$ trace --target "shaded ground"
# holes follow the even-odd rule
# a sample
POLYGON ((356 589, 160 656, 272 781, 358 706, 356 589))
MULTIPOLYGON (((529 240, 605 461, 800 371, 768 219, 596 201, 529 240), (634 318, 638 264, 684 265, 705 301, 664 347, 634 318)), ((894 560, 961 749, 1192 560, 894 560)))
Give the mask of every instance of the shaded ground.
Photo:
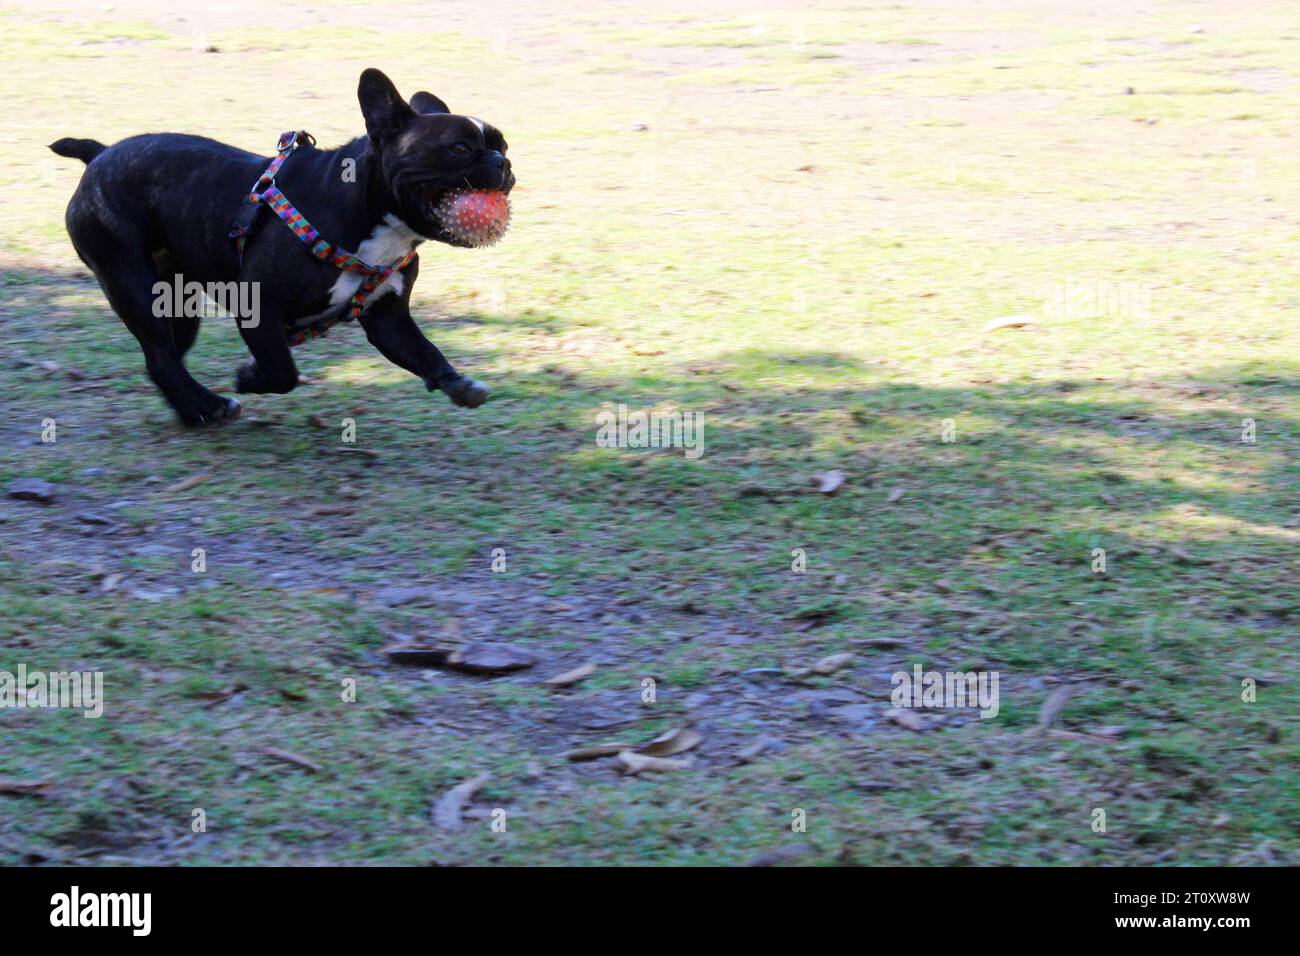
MULTIPOLYGON (((291 3, 270 40, 236 6, 206 19, 149 5, 118 6, 113 24, 73 7, 18 5, 0 17, 0 47, 11 64, 41 63, 42 90, 10 91, 0 189, 0 482, 38 476, 60 486, 53 504, 0 499, 0 668, 104 670, 106 716, 1 710, 0 779, 51 783, 47 796, 1 796, 0 859, 7 862, 741 863, 779 851, 806 863, 1300 863, 1296 766, 1296 280, 1290 275, 1294 77, 1287 6, 1255 2, 1229 16, 1159 5, 1136 17, 1120 5, 989 4, 981 15, 912 2, 887 8, 718 5, 690 13, 632 4, 562 14, 457 4, 437 27, 423 7, 398 31, 358 29, 291 3), (325 143, 355 134, 354 75, 370 64, 505 128, 521 183, 508 240, 486 254, 427 250, 417 297, 428 332, 458 364, 495 386, 490 404, 465 414, 380 360, 349 327, 298 352, 312 384, 284 397, 253 397, 234 427, 191 435, 174 425, 143 377, 139 354, 69 250, 60 215, 77 171, 41 147, 59 135, 114 137, 167 124, 262 148, 283 128, 306 126, 325 143), (888 718, 891 673, 915 665, 1001 674, 1000 716, 929 712, 918 732, 888 718), (618 403, 705 413, 705 456, 595 447, 595 413, 618 403), (394 666, 380 649, 410 639, 449 645, 502 640, 537 655, 534 667, 500 678, 394 666), (630 778, 611 759, 567 762, 567 749, 613 741, 637 744, 684 725, 702 733, 689 769, 630 778), (1124 282, 1149 311, 1046 307, 1061 288, 1124 282), (435 827, 430 808, 452 785, 490 773, 455 832, 435 827), (1031 313, 1038 328, 980 333, 988 319, 1031 313), (339 67, 308 81, 294 65, 304 50, 339 67), (568 690, 542 681, 586 662, 597 670, 568 690), (806 674, 809 665, 838 652, 854 656, 833 675, 806 674), (1036 724, 1051 694, 1073 690, 1049 729, 1036 724), (817 494, 815 477, 836 468, 847 480, 835 496, 817 494), (271 117, 246 109, 269 87, 279 91, 271 117), (342 418, 357 422, 356 446, 339 442, 342 418), (792 548, 807 549, 808 572, 791 573, 792 548), (208 832, 190 832, 193 809, 206 810, 208 832), (207 571, 191 572, 192 548, 205 548, 207 571)), ((200 381, 226 390, 241 353, 234 328, 208 321, 190 363, 200 381)))

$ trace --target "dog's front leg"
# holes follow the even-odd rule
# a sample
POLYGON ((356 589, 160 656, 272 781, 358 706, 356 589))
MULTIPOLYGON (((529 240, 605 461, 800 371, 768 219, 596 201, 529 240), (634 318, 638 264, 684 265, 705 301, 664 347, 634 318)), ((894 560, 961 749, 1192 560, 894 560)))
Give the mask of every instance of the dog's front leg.
POLYGON ((252 361, 239 368, 236 374, 236 388, 239 393, 272 393, 283 394, 293 390, 298 384, 299 375, 291 352, 281 314, 275 309, 268 310, 264 304, 254 322, 240 319, 239 330, 252 356, 252 361))
POLYGON ((426 338, 414 320, 404 299, 395 299, 390 303, 377 304, 370 312, 362 314, 359 320, 370 342, 392 363, 420 377, 430 391, 437 389, 445 392, 453 403, 461 407, 476 408, 486 401, 490 390, 482 383, 462 376, 447 360, 435 345, 426 338))

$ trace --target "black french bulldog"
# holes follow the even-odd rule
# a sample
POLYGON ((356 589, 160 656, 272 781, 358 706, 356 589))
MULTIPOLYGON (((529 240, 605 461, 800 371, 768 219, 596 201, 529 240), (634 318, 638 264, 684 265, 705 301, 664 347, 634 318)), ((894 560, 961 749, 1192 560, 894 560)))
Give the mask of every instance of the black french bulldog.
MULTIPOLYGON (((304 325, 344 314, 363 277, 315 257, 301 239, 269 210, 261 210, 241 258, 231 234, 231 223, 271 160, 203 137, 164 133, 134 136, 109 147, 89 139, 62 139, 50 146, 54 153, 83 160, 88 166, 67 208, 66 225, 77 253, 96 276, 111 306, 142 345, 148 374, 186 425, 205 425, 237 418, 241 405, 200 385, 185 368, 182 359, 196 337, 200 318, 158 306, 157 283, 259 283, 257 322, 239 321, 240 332, 253 358, 235 376, 239 393, 289 393, 299 382, 288 336, 304 325)), ((454 189, 510 191, 515 181, 502 132, 476 118, 452 114, 439 98, 422 91, 405 103, 390 80, 380 71, 368 68, 360 77, 358 96, 368 133, 337 149, 319 150, 305 143, 293 150, 275 178, 287 198, 326 239, 378 267, 392 266, 424 239, 466 245, 443 226, 436 211, 439 201, 454 189)), ((441 389, 458 406, 477 408, 489 396, 485 385, 462 376, 422 333, 409 312, 410 291, 419 271, 416 259, 373 291, 358 319, 371 343, 390 361, 422 378, 428 390, 441 389)))

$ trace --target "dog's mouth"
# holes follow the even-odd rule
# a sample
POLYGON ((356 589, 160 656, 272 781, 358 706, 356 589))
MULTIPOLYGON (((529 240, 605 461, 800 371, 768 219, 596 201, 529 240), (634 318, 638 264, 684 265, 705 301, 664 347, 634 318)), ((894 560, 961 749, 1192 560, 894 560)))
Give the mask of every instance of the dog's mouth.
POLYGON ((466 248, 480 248, 496 244, 509 228, 511 209, 506 189, 447 188, 432 184, 416 185, 413 193, 423 219, 436 230, 435 239, 453 245, 466 248))
POLYGON ((425 218, 432 222, 437 223, 436 210, 446 195, 454 191, 450 188, 444 188, 431 183, 417 184, 413 191, 414 198, 425 218))

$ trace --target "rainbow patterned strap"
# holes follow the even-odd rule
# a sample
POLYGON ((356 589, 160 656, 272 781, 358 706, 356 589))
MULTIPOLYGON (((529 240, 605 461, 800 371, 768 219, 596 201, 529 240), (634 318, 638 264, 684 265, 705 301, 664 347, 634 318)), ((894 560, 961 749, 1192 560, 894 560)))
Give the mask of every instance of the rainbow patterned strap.
POLYGON ((315 145, 314 137, 304 131, 289 131, 281 135, 276 146, 277 154, 249 192, 246 202, 254 208, 243 213, 229 236, 235 240, 242 265, 244 248, 258 207, 264 203, 307 245, 314 256, 344 271, 359 272, 367 276, 351 299, 347 312, 337 317, 327 317, 305 327, 289 330, 289 345, 296 345, 321 335, 338 322, 355 320, 361 313, 366 299, 395 272, 400 272, 418 257, 413 249, 392 266, 382 267, 367 263, 351 252, 320 238, 319 234, 279 189, 275 182, 275 176, 290 154, 301 144, 315 145))

